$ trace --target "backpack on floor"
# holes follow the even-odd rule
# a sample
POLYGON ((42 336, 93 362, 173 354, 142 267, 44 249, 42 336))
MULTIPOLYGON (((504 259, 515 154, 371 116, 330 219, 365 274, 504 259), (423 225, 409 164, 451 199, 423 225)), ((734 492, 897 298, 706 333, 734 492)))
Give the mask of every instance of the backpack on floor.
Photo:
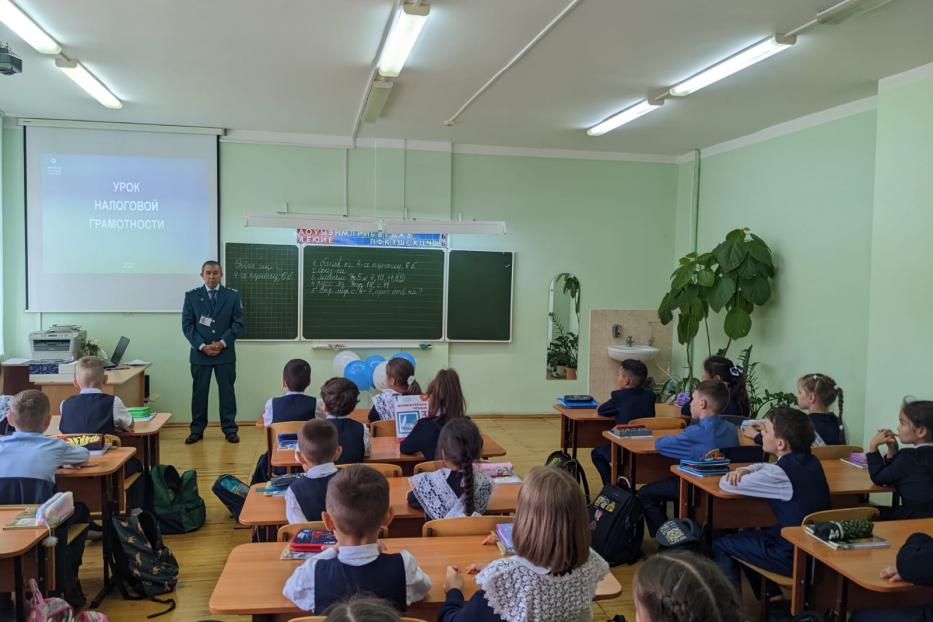
POLYGON ((587 479, 582 466, 579 462, 562 450, 558 450, 551 453, 546 460, 545 465, 563 470, 571 474, 578 483, 582 486, 587 503, 589 503, 590 497, 590 492, 587 479))
MULTIPOLYGON (((39 589, 35 579, 30 579, 28 583, 30 608, 26 618, 26 622, 69 622, 73 616, 73 607, 62 598, 45 598, 39 589)), ((16 608, 24 607, 24 603, 15 603, 16 608)))
POLYGON ((162 532, 168 534, 176 534, 194 531, 203 526, 206 517, 205 502, 199 495, 196 470, 187 470, 181 476, 175 467, 170 465, 154 465, 150 471, 151 493, 151 510, 157 519, 162 532))
POLYGON ((211 490, 230 512, 232 517, 238 520, 250 487, 244 482, 229 474, 225 474, 218 477, 212 486, 211 490))
POLYGON ((644 516, 642 506, 625 478, 620 478, 620 482, 626 482, 624 486, 605 485, 589 507, 591 535, 591 547, 611 565, 630 564, 638 560, 641 555, 641 548, 644 535, 644 516))
POLYGON ((120 515, 112 517, 112 551, 114 574, 121 593, 125 599, 138 600, 148 599, 161 604, 166 604, 170 607, 162 612, 147 617, 151 618, 172 611, 175 607, 174 599, 156 599, 154 596, 171 592, 175 589, 179 566, 173 554, 164 544, 157 520, 146 511, 136 515, 120 515))
POLYGON ((656 539, 661 551, 680 549, 702 554, 704 550, 704 528, 695 521, 689 518, 676 518, 667 521, 660 526, 656 534, 656 539))

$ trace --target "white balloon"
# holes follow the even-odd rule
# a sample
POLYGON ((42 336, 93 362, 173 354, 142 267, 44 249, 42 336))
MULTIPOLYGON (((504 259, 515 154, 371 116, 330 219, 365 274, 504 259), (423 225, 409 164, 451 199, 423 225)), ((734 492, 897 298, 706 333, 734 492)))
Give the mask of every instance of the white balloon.
POLYGON ((336 376, 343 377, 346 365, 352 361, 361 359, 358 354, 348 350, 339 352, 333 359, 333 366, 336 376))
POLYGON ((384 391, 388 388, 386 382, 386 371, 387 361, 383 361, 373 369, 373 383, 376 390, 380 391, 384 391))

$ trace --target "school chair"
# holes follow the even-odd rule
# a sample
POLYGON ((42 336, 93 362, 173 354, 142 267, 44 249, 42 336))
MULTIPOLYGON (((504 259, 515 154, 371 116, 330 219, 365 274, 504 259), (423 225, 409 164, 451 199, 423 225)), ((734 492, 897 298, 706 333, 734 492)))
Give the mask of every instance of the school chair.
MULTIPOLYGON (((306 617, 294 618, 290 619, 289 622, 326 622, 326 616, 304 616, 306 617)), ((398 619, 402 622, 427 622, 420 618, 402 617, 398 619)))
POLYGON ((378 420, 380 421, 375 421, 370 424, 370 432, 372 437, 396 437, 396 426, 394 420, 378 420))
POLYGON ((444 460, 435 460, 433 461, 427 461, 419 463, 414 466, 413 473, 416 474, 424 472, 433 472, 443 468, 444 464, 444 460))
MULTIPOLYGON (((387 463, 367 462, 363 462, 363 466, 369 467, 374 469, 381 473, 385 478, 391 478, 402 477, 403 473, 402 469, 399 465, 387 463)), ((350 466, 350 464, 341 464, 336 465, 338 469, 350 466)))
POLYGON ((678 418, 682 417, 680 408, 674 404, 663 404, 659 403, 655 405, 655 418, 678 418))
POLYGON ((828 445, 821 447, 815 447, 811 449, 812 454, 820 460, 829 460, 845 458, 849 458, 852 453, 864 453, 862 446, 850 445, 828 445))
POLYGON ((513 522, 514 516, 473 516, 453 518, 438 519, 425 522, 422 528, 422 537, 465 536, 472 535, 485 536, 493 532, 498 524, 513 522))
POLYGON ((650 418, 640 418, 634 419, 629 422, 629 425, 639 425, 654 430, 684 429, 686 424, 682 419, 664 418, 652 417, 650 418))
MULTIPOLYGON (((277 532, 276 541, 281 542, 288 542, 298 532, 303 529, 318 530, 326 530, 326 527, 322 521, 309 521, 301 523, 296 523, 280 526, 277 532)), ((387 528, 384 526, 380 528, 379 537, 385 538, 387 534, 387 528)))
POLYGON ((734 415, 718 415, 718 418, 725 421, 731 423, 737 427, 740 427, 745 420, 746 422, 746 418, 740 416, 734 415))

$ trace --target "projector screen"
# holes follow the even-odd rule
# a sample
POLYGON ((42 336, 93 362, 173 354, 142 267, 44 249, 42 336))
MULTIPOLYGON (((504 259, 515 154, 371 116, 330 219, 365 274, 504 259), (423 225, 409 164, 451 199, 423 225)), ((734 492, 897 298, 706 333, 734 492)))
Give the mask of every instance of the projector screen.
POLYGON ((180 311, 185 291, 200 284, 197 274, 203 261, 218 258, 217 135, 51 127, 26 127, 27 287, 28 311, 180 311))

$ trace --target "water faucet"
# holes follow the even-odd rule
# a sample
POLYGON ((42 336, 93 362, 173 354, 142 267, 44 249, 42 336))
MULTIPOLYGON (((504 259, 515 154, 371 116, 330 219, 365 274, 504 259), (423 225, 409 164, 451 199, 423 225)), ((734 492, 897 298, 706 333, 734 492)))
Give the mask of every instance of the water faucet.
POLYGON ((634 337, 630 335, 626 338, 626 343, 628 347, 632 347, 634 344, 634 337))

